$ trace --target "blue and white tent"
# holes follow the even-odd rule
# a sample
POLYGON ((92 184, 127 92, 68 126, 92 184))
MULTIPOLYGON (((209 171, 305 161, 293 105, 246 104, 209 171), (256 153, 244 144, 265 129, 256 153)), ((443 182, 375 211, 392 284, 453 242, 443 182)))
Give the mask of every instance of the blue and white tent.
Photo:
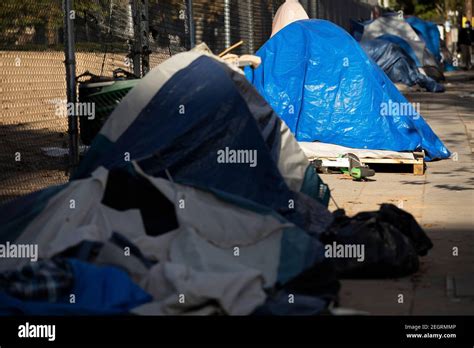
MULTIPOLYGON (((15 295, 33 283, 42 286, 41 279, 53 272, 44 293, 54 286, 59 288, 61 279, 54 280, 53 276, 65 273, 50 268, 41 274, 30 271, 24 281, 18 276, 14 294, 8 291, 4 282, 0 283, 0 315, 95 315, 132 313, 145 315, 208 314, 246 315, 258 310, 265 310, 269 292, 281 289, 308 270, 312 275, 325 274, 327 278, 314 280, 308 286, 320 295, 312 297, 312 308, 305 308, 319 314, 328 304, 328 300, 336 294, 338 287, 334 271, 324 257, 324 245, 314 236, 294 225, 272 210, 238 196, 194 188, 147 175, 135 162, 128 170, 98 168, 87 178, 73 181, 64 186, 12 202, 0 208, 0 242, 5 245, 37 246, 37 261, 61 259, 72 264, 73 285, 70 290, 79 298, 77 303, 69 303, 69 293, 51 302, 39 295, 33 298, 27 289, 22 297, 15 295), (325 296, 320 296, 327 284, 333 284, 334 291, 327 291, 325 296), (185 304, 180 304, 178 296, 186 296, 185 304), (25 216, 24 211, 33 212, 25 216)), ((28 258, 2 258, 0 265, 0 279, 10 272, 19 271, 30 263, 28 258)))
POLYGON ((146 173, 158 177, 170 177, 177 182, 238 195, 281 212, 293 222, 300 220, 298 209, 288 209, 288 201, 298 201, 301 191, 327 205, 329 198, 327 186, 323 184, 286 126, 242 74, 230 68, 224 63, 200 52, 186 52, 174 56, 149 73, 135 88, 131 90, 113 112, 96 138, 74 177, 85 178, 101 165, 107 168, 128 167, 130 160, 136 160, 146 173), (221 161, 221 155, 228 157, 221 161), (238 158, 251 156, 255 158, 238 158))
MULTIPOLYGON (((150 72, 122 101, 109 118, 69 184, 38 192, 0 207, 0 243, 33 244, 38 246, 38 257, 43 261, 67 256, 99 266, 106 265, 122 269, 141 290, 125 294, 112 288, 114 283, 106 283, 112 303, 97 304, 95 313, 88 305, 74 307, 65 302, 50 304, 29 299, 12 299, 0 290, 0 313, 49 314, 65 313, 72 314, 95 314, 132 312, 138 314, 250 314, 256 311, 265 313, 272 312, 274 303, 287 290, 297 294, 301 287, 310 292, 301 297, 307 313, 320 313, 337 294, 338 284, 332 261, 324 257, 324 247, 318 237, 333 223, 333 216, 322 202, 329 199, 328 187, 322 183, 289 130, 243 75, 215 57, 198 52, 188 52, 174 56, 150 72), (133 257, 124 257, 123 247, 133 250, 133 257), (128 301, 122 297, 115 298, 117 294, 129 297, 129 306, 115 307, 128 301), (185 305, 178 302, 179 294, 186 297, 185 305), (117 234, 122 242, 118 245, 113 242, 117 234), (300 284, 299 276, 307 283, 300 284)), ((0 263, 0 273, 22 268, 28 260, 10 259, 0 263)))

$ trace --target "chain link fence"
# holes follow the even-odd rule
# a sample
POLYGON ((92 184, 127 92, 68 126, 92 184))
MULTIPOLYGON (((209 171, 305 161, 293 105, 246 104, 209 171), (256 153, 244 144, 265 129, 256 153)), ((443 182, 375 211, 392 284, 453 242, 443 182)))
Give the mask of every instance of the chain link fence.
MULTIPOLYGON (((350 19, 370 19, 373 6, 377 4, 377 1, 340 0, 318 0, 313 2, 315 6, 313 4, 312 15, 315 18, 320 18, 329 20, 339 25, 348 31, 350 31, 350 19)), ((306 2, 310 3, 313 1, 308 1, 306 2)))
MULTIPOLYGON (((68 119, 59 106, 66 101, 66 79, 64 61, 64 14, 62 0, 1 0, 0 5, 0 84, 1 103, 0 132, 0 203, 51 185, 65 183, 68 179, 68 119)), ((131 73, 140 74, 138 66, 146 63, 151 69, 174 54, 190 49, 193 44, 205 42, 215 54, 241 40, 245 43, 235 50, 236 54, 253 53, 270 37, 273 17, 283 0, 74 0, 72 13, 75 29, 76 77, 86 73, 102 76, 112 76, 113 71, 119 68, 131 73)), ((370 6, 360 1, 352 0, 301 0, 310 17, 329 19, 347 29, 350 17, 365 18, 370 17, 370 6)))
MULTIPOLYGON (((61 0, 3 0, 0 4, 0 77, 1 89, 0 148, 0 202, 14 198, 51 185, 65 183, 68 179, 68 160, 67 155, 68 133, 68 120, 62 111, 66 96, 66 79, 64 61, 64 14, 61 0)), ((125 28, 128 26, 128 0, 101 1, 89 0, 75 1, 73 15, 76 27, 77 75, 89 71, 94 74, 111 74, 113 70, 119 67, 129 69, 126 58, 129 51, 131 35, 125 28)))
POLYGON ((193 18, 196 31, 196 43, 205 42, 209 46, 214 53, 218 53, 241 40, 245 43, 233 52, 237 54, 254 53, 269 37, 272 30, 272 24, 273 18, 278 8, 285 0, 217 0, 215 1, 193 1, 193 18))

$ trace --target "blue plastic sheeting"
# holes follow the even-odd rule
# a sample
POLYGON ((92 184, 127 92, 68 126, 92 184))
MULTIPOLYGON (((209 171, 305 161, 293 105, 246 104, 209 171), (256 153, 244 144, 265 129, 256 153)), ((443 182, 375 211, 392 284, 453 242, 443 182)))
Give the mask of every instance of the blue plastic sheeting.
POLYGON ((363 36, 365 26, 373 22, 373 20, 359 21, 352 19, 350 19, 350 31, 351 35, 358 41, 361 41, 363 36))
MULTIPOLYGON (((415 62, 417 67, 422 67, 423 65, 418 58, 415 53, 413 49, 407 41, 399 36, 390 34, 384 34, 376 38, 378 39, 382 39, 393 43, 399 46, 404 50, 406 54, 410 56, 411 59, 415 62)), ((362 42, 362 38, 364 35, 364 31, 366 26, 373 22, 373 20, 369 20, 361 22, 350 19, 351 27, 350 33, 357 41, 362 42)))
POLYGON ((102 267, 72 259, 68 260, 73 268, 74 278, 74 286, 70 294, 75 294, 75 303, 70 303, 70 296, 54 303, 39 301, 26 301, 15 298, 9 295, 4 292, 0 292, 0 315, 107 315, 126 314, 139 305, 152 301, 152 297, 134 283, 131 280, 127 273, 117 268, 108 266, 102 267))
POLYGON ((363 40, 360 44, 368 56, 373 59, 376 64, 385 72, 392 82, 397 83, 402 83, 411 86, 417 84, 431 92, 444 92, 444 86, 438 83, 432 79, 420 73, 414 61, 406 53, 402 48, 394 43, 380 39, 376 39, 374 40, 363 40))
POLYGON ((419 60, 410 44, 407 41, 400 37, 395 35, 387 34, 385 34, 380 36, 376 39, 381 39, 396 44, 404 50, 407 55, 409 55, 416 64, 419 67, 423 67, 423 64, 419 60))
POLYGON ((405 19, 424 41, 428 49, 435 57, 439 62, 441 61, 440 42, 440 34, 436 24, 428 21, 425 21, 419 18, 414 16, 410 16, 405 19))
POLYGON ((347 32, 330 22, 322 20, 305 20, 292 23, 269 40, 256 54, 262 58, 262 65, 256 70, 247 69, 246 74, 249 79, 286 123, 299 141, 318 141, 356 148, 401 151, 413 151, 426 150, 427 160, 448 158, 450 154, 448 150, 423 119, 383 72, 365 53, 358 43, 347 32))
POLYGON ((456 71, 459 69, 451 64, 451 63, 446 62, 445 61, 444 66, 445 71, 449 72, 452 71, 456 71))
MULTIPOLYGON (((274 114, 261 115, 258 120, 254 117, 231 76, 231 69, 211 57, 201 56, 187 67, 179 71, 161 88, 133 122, 114 143, 102 134, 97 136, 76 174, 76 178, 86 177, 101 165, 109 169, 127 166, 131 163, 123 160, 124 153, 128 151, 131 160, 136 160, 140 167, 149 175, 167 178, 168 172, 176 182, 211 190, 215 190, 238 196, 270 208, 304 229, 308 227, 316 232, 320 232, 333 220, 326 207, 313 200, 304 204, 297 204, 304 198, 289 189, 276 164, 279 154, 280 142, 280 119, 274 114), (218 151, 227 149, 232 150, 246 150, 255 151, 257 158, 256 166, 252 167, 247 163, 218 163, 218 151), (317 223, 309 221, 306 213, 299 210, 310 204, 319 220, 317 223), (186 110, 193 110, 185 117, 179 113, 180 105, 186 105, 186 110), (295 203, 295 209, 288 209, 288 203, 292 199, 295 203)), ((246 79, 242 75, 243 82, 253 89, 246 79)))
MULTIPOLYGON (((82 163, 75 177, 84 177, 101 165, 109 169, 126 165, 123 159, 124 150, 130 154, 130 158, 140 160, 140 164, 148 174, 166 177, 164 169, 168 167, 173 178, 186 184, 192 184, 205 187, 211 182, 218 188, 227 192, 246 196, 259 203, 269 206, 270 201, 281 204, 283 198, 287 206, 288 198, 283 193, 287 193, 288 189, 269 151, 256 122, 232 81, 227 76, 220 63, 208 57, 200 57, 188 67, 177 72, 159 91, 136 119, 116 142, 112 143, 100 133, 82 163), (258 155, 256 168, 247 164, 222 164, 217 162, 217 150, 228 149, 256 150, 258 155), (179 105, 185 105, 187 110, 193 110, 190 116, 183 117, 179 113, 179 105)), ((269 138, 279 142, 279 124, 271 123, 269 138)))

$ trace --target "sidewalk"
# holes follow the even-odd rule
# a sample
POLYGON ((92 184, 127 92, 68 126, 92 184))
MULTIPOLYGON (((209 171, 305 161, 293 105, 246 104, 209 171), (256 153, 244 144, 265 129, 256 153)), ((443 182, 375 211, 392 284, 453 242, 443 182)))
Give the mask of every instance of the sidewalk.
MULTIPOLYGON (((474 314, 474 138, 474 73, 456 72, 447 77, 447 90, 445 94, 417 93, 409 93, 407 96, 410 101, 420 103, 422 115, 453 154, 457 152, 457 160, 446 160, 427 163, 427 168, 424 176, 415 176, 410 173, 377 173, 372 182, 355 182, 343 179, 341 175, 322 175, 323 180, 330 186, 334 198, 338 205, 351 215, 363 211, 377 210, 380 203, 390 202, 412 213, 425 230, 434 243, 434 247, 426 257, 421 258, 421 268, 418 273, 410 277, 393 280, 343 280, 340 305, 365 311, 375 315, 435 315, 474 314), (457 248, 459 256, 453 256, 453 248, 457 248), (400 295, 403 295, 403 303, 399 303, 400 295)), ((333 202, 329 209, 336 209, 333 202)))

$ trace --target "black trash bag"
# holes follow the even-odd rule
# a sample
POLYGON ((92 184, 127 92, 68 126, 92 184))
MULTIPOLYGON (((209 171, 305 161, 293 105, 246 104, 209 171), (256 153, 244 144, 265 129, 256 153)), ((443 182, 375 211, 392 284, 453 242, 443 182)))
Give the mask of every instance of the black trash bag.
POLYGON ((416 221, 412 215, 391 204, 383 204, 378 212, 362 212, 351 218, 346 215, 344 210, 339 210, 334 213, 335 220, 329 229, 321 235, 321 240, 325 245, 327 256, 333 259, 337 274, 341 278, 385 278, 406 276, 417 271, 419 267, 419 261, 418 256, 424 256, 433 246, 431 241, 416 221), (333 249, 344 250, 339 254, 333 249))
POLYGON ((433 246, 433 245, 430 239, 415 219, 411 214, 391 204, 382 204, 379 212, 382 219, 394 225, 412 242, 415 249, 419 256, 425 256, 433 246))

